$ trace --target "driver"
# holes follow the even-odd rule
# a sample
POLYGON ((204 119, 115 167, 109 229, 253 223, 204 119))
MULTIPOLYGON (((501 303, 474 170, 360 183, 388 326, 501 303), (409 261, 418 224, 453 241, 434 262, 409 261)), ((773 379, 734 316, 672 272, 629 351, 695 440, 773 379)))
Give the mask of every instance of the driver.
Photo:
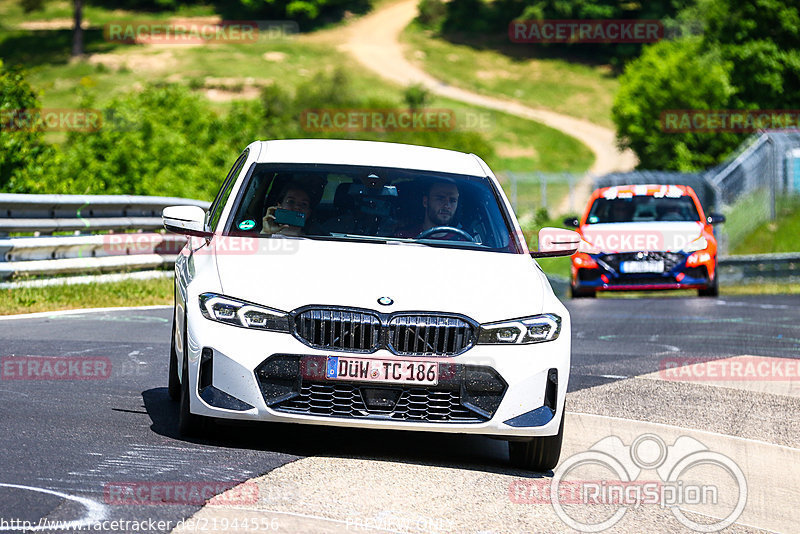
MULTIPOLYGON (((413 227, 403 229, 396 231, 396 237, 405 238, 413 238, 429 229, 437 227, 453 227, 456 211, 458 207, 459 195, 458 187, 454 183, 446 182, 437 182, 432 184, 422 198, 422 203, 424 210, 424 218, 421 224, 413 227)), ((447 234, 446 229, 440 233, 447 234)))

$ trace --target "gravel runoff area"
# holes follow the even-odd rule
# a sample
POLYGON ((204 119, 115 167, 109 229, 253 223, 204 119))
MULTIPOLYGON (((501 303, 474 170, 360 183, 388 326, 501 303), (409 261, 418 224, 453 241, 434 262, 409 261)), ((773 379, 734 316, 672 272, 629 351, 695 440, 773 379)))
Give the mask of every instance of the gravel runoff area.
MULTIPOLYGON (((527 484, 549 485, 552 474, 539 475, 512 469, 500 463, 459 465, 395 458, 374 459, 342 455, 310 457, 291 463, 253 480, 259 487, 259 502, 243 506, 208 504, 175 534, 195 533, 212 524, 218 531, 241 532, 242 521, 269 523, 278 532, 328 533, 333 532, 440 532, 505 533, 572 532, 548 502, 530 502, 515 496, 515 488, 527 484)), ((798 422, 800 418, 800 398, 751 392, 728 388, 635 377, 570 393, 567 399, 568 409, 579 414, 568 414, 562 460, 587 449, 594 442, 613 433, 622 436, 627 445, 637 433, 656 430, 669 445, 679 435, 691 434, 713 450, 722 452, 737 460, 745 473, 749 486, 748 507, 738 522, 724 532, 793 532, 800 524, 791 515, 798 492, 782 493, 785 484, 763 467, 767 464, 780 471, 785 463, 800 460, 798 422), (585 413, 621 418, 595 426, 587 425, 585 413), (777 512, 770 508, 782 497, 789 502, 777 512), (703 433, 692 434, 689 428, 705 429, 703 433), (648 423, 659 423, 676 427, 661 427, 648 423), (712 407, 697 411, 696 406, 712 407)), ((622 520, 606 532, 689 532, 668 510, 655 505, 629 508, 622 520)), ((616 508, 581 506, 588 517, 608 517, 616 508)), ((689 516, 702 523, 702 516, 689 516)))

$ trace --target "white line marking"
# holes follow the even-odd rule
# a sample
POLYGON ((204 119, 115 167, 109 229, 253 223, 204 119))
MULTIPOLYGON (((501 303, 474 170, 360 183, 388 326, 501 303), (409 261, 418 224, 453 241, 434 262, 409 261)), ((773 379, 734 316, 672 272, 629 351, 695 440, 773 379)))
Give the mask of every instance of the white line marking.
POLYGON ((149 306, 125 307, 91 308, 85 309, 80 309, 64 310, 45 312, 35 312, 35 313, 0 316, 0 321, 7 320, 40 318, 54 316, 61 316, 88 313, 98 313, 116 311, 134 311, 147 310, 168 309, 172 308, 172 305, 151 305, 149 306))
POLYGON ((55 525, 58 524, 58 530, 64 530, 79 529, 93 525, 105 519, 107 510, 106 506, 95 501, 87 498, 72 495, 48 489, 22 485, 4 483, 0 483, 0 487, 5 487, 28 490, 53 495, 65 499, 80 503, 86 508, 86 515, 79 520, 64 522, 53 521, 53 526, 47 526, 16 526, 0 527, 0 531, 31 531, 54 530, 55 525))
POLYGON ((616 375, 612 375, 604 374, 602 375, 598 375, 599 377, 613 379, 625 379, 629 378, 628 376, 616 375))

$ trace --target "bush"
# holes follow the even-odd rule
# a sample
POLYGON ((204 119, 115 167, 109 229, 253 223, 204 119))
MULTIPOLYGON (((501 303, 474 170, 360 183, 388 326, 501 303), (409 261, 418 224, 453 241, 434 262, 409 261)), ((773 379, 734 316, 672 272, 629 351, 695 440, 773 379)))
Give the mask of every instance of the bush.
POLYGON ((18 124, 19 118, 27 113, 35 115, 40 108, 38 98, 24 77, 24 72, 17 68, 5 68, 0 60, 0 191, 16 192, 24 188, 31 175, 36 175, 51 155, 52 149, 44 142, 42 130, 28 124, 18 124))
POLYGON ((447 5, 441 0, 420 0, 418 6, 418 15, 417 20, 424 26, 438 31, 447 13, 447 5))
POLYGON ((235 145, 244 137, 251 139, 255 133, 240 122, 241 116, 233 113, 222 119, 207 110, 207 101, 180 86, 149 86, 140 93, 131 93, 113 100, 103 111, 103 126, 98 132, 70 132, 55 158, 39 178, 26 183, 26 192, 43 193, 65 193, 159 195, 211 199, 216 192, 227 168, 244 145, 235 145))
POLYGON ((414 110, 426 107, 430 101, 430 90, 421 84, 414 84, 407 87, 404 91, 404 100, 410 109, 414 110))
MULTIPOLYGON (((234 102, 226 115, 218 116, 208 110, 208 101, 182 85, 152 85, 116 98, 103 109, 103 126, 98 132, 70 132, 65 143, 53 149, 40 143, 41 132, 31 132, 27 144, 42 150, 46 157, 21 157, 32 152, 20 149, 19 137, 15 138, 16 145, 0 154, 4 158, 21 156, 14 163, 21 169, 12 191, 34 193, 164 195, 210 200, 214 196, 231 164, 242 149, 256 139, 313 138, 341 138, 397 142, 446 148, 479 154, 490 161, 494 154, 493 146, 478 133, 454 131, 392 131, 370 132, 304 131, 299 118, 303 110, 317 108, 406 109, 403 102, 359 98, 352 88, 350 78, 341 70, 329 74, 320 74, 298 88, 294 95, 276 85, 265 87, 259 100, 234 102)), ((12 86, 20 93, 18 105, 31 105, 35 100, 26 84, 12 86)), ((91 109, 93 103, 85 99, 79 106, 91 109)), ((7 140, 6 132, 0 132, 0 143, 7 140)), ((4 106, 14 99, 4 98, 4 106)))

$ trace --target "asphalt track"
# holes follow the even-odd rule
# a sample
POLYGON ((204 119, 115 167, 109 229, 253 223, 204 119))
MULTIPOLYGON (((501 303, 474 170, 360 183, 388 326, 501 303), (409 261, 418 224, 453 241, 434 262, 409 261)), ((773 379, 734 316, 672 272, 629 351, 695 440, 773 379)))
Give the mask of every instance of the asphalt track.
MULTIPOLYGON (((200 509, 200 505, 172 504, 109 504, 106 493, 109 484, 129 482, 243 482, 301 458, 338 456, 398 463, 410 466, 464 466, 464 473, 505 471, 508 453, 502 443, 485 438, 279 425, 244 425, 220 428, 211 440, 188 441, 176 435, 177 406, 168 400, 166 386, 170 309, 152 309, 41 315, 0 321, 0 357, 28 356, 109 358, 111 372, 107 378, 95 380, 17 380, 4 378, 0 383, 2 434, 0 438, 0 530, 21 530, 15 520, 40 524, 43 517, 51 521, 138 520, 171 521, 162 531, 168 531, 200 509)), ((724 297, 709 300, 688 296, 684 298, 598 299, 566 302, 573 316, 573 364, 567 410, 650 423, 672 424, 798 448, 798 422, 787 415, 774 396, 757 394, 719 393, 687 400, 697 388, 650 380, 630 380, 657 373, 664 357, 721 358, 744 355, 796 358, 800 352, 800 298, 785 296, 724 297), (749 419, 738 414, 737 402, 760 417, 749 419)), ((293 498, 303 501, 304 485, 295 486, 293 498)), ((304 480, 311 488, 325 481, 304 480)))

